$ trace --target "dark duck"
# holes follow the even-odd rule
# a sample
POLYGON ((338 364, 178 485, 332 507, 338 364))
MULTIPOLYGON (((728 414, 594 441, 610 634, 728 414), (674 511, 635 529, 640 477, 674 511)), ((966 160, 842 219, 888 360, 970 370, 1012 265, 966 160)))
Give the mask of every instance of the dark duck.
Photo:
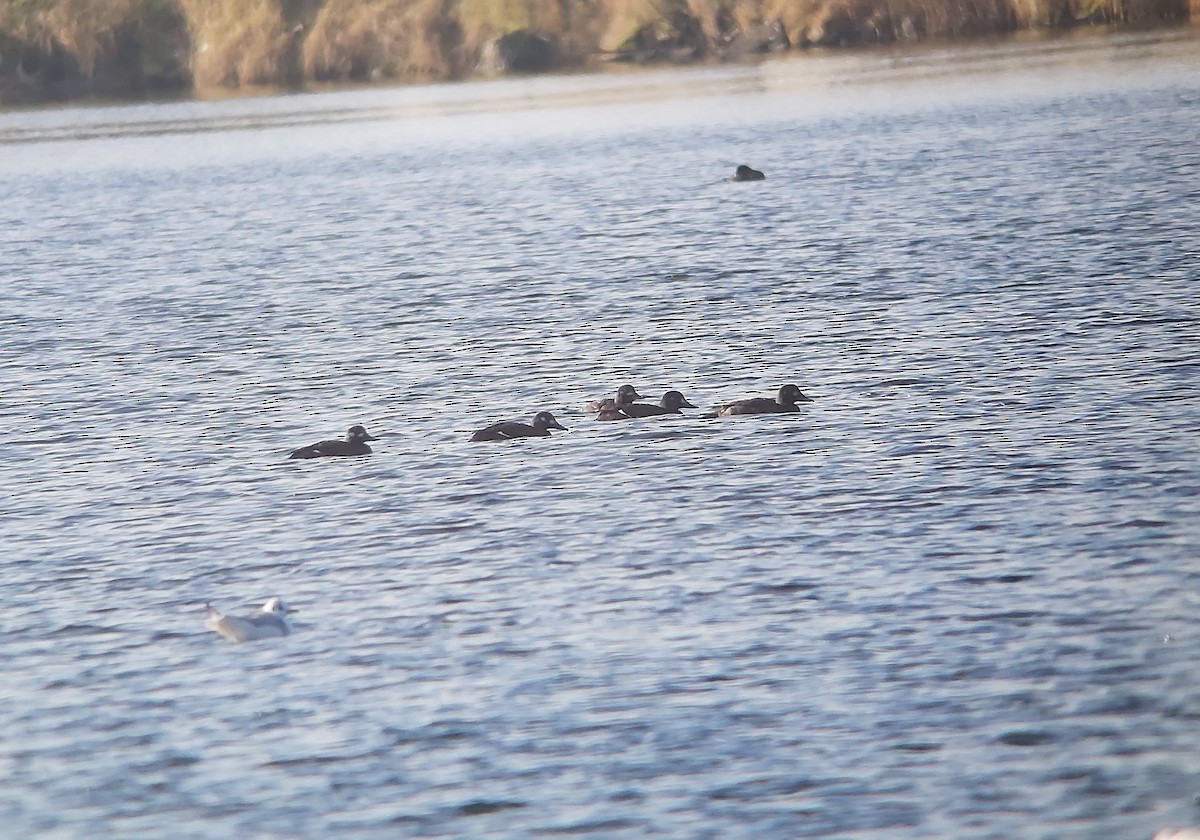
POLYGON ((803 394, 795 384, 789 384, 780 388, 777 398, 751 398, 723 404, 714 407, 713 411, 705 416, 710 417, 723 417, 739 415, 800 412, 799 402, 811 402, 811 398, 803 394))
POLYGON ((288 458, 303 459, 334 456, 358 456, 370 454, 372 450, 366 441, 373 441, 379 439, 370 435, 362 425, 355 425, 348 429, 345 440, 325 440, 293 451, 288 458))
POLYGON ((633 403, 636 399, 644 399, 632 385, 623 385, 617 390, 615 399, 611 398, 589 401, 584 408, 589 413, 595 413, 633 403))
POLYGON ((696 408, 678 391, 673 390, 665 393, 659 404, 637 403, 630 403, 606 409, 598 413, 597 419, 605 421, 641 418, 673 414, 678 415, 682 414, 680 408, 696 408))
POLYGON ((728 180, 735 181, 760 181, 765 180, 766 176, 763 172, 752 168, 744 164, 738 166, 734 175, 728 180))
POLYGON ((532 437, 550 437, 549 429, 567 430, 554 417, 549 411, 537 412, 533 419, 532 425, 511 421, 499 422, 482 429, 474 433, 470 440, 474 442, 481 441, 506 440, 510 439, 532 437))

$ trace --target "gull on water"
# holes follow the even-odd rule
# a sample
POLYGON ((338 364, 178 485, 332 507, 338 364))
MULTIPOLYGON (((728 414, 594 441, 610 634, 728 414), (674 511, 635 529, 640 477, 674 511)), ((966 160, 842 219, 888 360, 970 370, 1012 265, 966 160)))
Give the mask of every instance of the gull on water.
POLYGON ((216 632, 229 641, 235 643, 289 635, 292 629, 287 618, 289 610, 280 597, 272 597, 265 602, 258 613, 246 616, 223 615, 210 604, 206 604, 206 627, 216 632))

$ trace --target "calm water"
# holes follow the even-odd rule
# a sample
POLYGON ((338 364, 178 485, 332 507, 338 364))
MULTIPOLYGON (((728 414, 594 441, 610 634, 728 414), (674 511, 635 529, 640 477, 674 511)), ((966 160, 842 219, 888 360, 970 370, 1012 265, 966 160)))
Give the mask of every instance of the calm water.
POLYGON ((0 404, 4 555, 0 607, 0 837, 198 837, 1146 838, 1162 825, 1200 823, 1200 457, 1200 39, 1186 32, 913 52, 803 56, 764 64, 194 103, 0 113, 0 404), (797 384, 816 399, 800 416, 595 423, 580 407, 627 381, 655 396, 675 387, 701 406, 797 384), (203 602, 242 611, 277 593, 301 609, 293 637, 233 647, 203 628, 203 602), (286 452, 360 423, 382 438, 371 458, 289 462, 286 452), (474 428, 551 409, 570 430, 547 440, 471 446, 474 428), (768 172, 759 185, 722 182, 743 161, 768 172))

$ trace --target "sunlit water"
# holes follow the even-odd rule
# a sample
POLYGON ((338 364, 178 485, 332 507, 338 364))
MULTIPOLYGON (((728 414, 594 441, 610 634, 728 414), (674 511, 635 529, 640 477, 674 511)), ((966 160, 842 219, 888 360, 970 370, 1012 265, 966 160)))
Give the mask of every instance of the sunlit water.
POLYGON ((1030 44, 796 57, 762 64, 192 103, 0 113, 0 396, 4 555, 0 607, 0 837, 500 837, 1145 838, 1162 825, 1200 822, 1200 500, 1200 134, 1200 43, 1191 32, 1030 44), (581 406, 627 382, 655 396, 673 387, 701 406, 798 384, 816 400, 796 416, 595 423, 581 406), (293 636, 235 646, 203 628, 203 602, 243 611, 278 593, 300 610, 293 636), (547 408, 570 430, 549 439, 470 445, 474 428, 547 408), (382 438, 369 458, 287 461, 287 452, 360 423, 382 438), (764 183, 724 183, 739 162, 766 170, 764 183))

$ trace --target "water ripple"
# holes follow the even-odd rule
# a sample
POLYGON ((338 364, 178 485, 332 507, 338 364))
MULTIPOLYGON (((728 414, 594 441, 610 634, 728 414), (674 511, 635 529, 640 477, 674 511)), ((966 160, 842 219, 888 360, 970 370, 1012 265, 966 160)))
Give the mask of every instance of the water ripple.
POLYGON ((1138 837, 1195 819, 1198 506, 1195 271, 1197 107, 1192 36, 1144 33, 1046 49, 1059 73, 1030 77, 1025 44, 906 56, 835 56, 597 82, 592 76, 348 94, 19 114, 2 133, 9 291, 0 306, 6 560, 0 643, 15 663, 4 693, 0 817, 19 836, 403 836, 1138 837), (675 388, 702 407, 798 384, 816 400, 794 416, 594 422, 581 405, 629 381, 653 396, 675 388), (203 603, 250 610, 278 593, 299 609, 291 637, 236 646, 203 629, 203 603), (288 461, 289 450, 361 422, 381 437, 371 458, 288 461), (468 442, 475 428, 551 409, 570 431, 492 447, 468 442), (769 171, 762 185, 726 184, 720 178, 745 158, 769 171))

